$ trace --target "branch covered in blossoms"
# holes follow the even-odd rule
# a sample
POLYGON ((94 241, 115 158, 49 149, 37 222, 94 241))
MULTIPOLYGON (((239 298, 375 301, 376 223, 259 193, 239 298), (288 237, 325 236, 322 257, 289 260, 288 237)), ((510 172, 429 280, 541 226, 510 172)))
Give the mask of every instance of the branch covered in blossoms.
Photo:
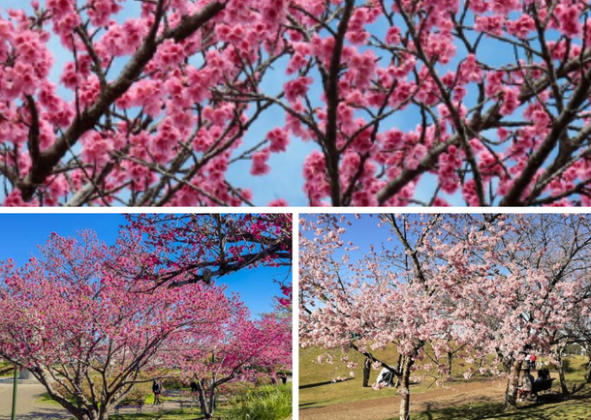
POLYGON ((34 0, 31 7, 5 11, 0 17, 0 176, 3 182, 2 201, 7 206, 41 205, 232 206, 260 204, 259 176, 270 177, 264 184, 275 198, 269 205, 396 206, 465 204, 471 206, 590 205, 590 159, 591 33, 588 4, 571 0, 511 0, 492 2, 480 0, 140 0, 34 0), (285 200, 286 172, 276 163, 281 159, 302 167, 303 191, 297 203, 285 200), (59 44, 64 63, 49 46, 59 44), (296 141, 307 141, 305 156, 296 141))
POLYGON ((124 274, 133 278, 140 278, 154 282, 158 285, 166 284, 176 286, 202 281, 208 283, 213 279, 225 276, 240 270, 254 268, 259 266, 286 267, 285 279, 279 280, 283 285, 282 291, 286 306, 291 297, 292 227, 292 214, 190 214, 186 215, 172 214, 140 214, 127 216, 129 223, 125 228, 129 235, 142 236, 145 244, 151 250, 145 262, 159 268, 148 276, 144 269, 143 257, 138 256, 136 265, 132 271, 124 274))

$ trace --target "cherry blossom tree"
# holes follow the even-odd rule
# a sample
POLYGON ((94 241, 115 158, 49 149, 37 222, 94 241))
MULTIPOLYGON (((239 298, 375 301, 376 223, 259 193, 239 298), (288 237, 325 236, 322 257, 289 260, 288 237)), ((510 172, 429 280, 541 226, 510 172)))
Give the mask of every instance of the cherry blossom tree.
POLYGON ((273 375, 276 370, 291 368, 292 352, 292 337, 291 318, 277 316, 277 314, 267 314, 257 320, 251 320, 247 308, 235 308, 234 315, 221 325, 215 335, 184 335, 179 343, 174 344, 182 351, 177 353, 176 365, 180 366, 185 376, 198 382, 198 395, 202 414, 207 418, 213 418, 217 391, 222 385, 234 381, 250 381, 249 374, 258 369, 263 369, 273 375))
POLYGON ((555 341, 564 347, 570 344, 577 344, 583 349, 587 356, 588 360, 587 370, 585 376, 586 383, 591 383, 591 318, 589 315, 589 309, 591 306, 591 282, 587 278, 587 283, 583 285, 584 292, 581 293, 580 300, 576 306, 577 310, 573 318, 569 324, 565 325, 564 329, 559 332, 555 341))
MULTIPOLYGON (((501 362, 507 365, 510 370, 505 401, 506 407, 515 407, 519 374, 524 357, 531 352, 556 357, 556 345, 561 343, 557 338, 564 334, 566 327, 578 317, 583 309, 582 301, 589 292, 588 277, 591 270, 591 223, 585 215, 551 215, 512 216, 506 222, 510 229, 495 246, 488 245, 479 256, 489 269, 489 275, 465 286, 464 296, 458 300, 471 311, 470 320, 480 326, 479 333, 475 332, 474 338, 479 342, 488 343, 488 351, 495 353, 501 362)), ((563 392, 567 393, 564 377, 560 375, 563 392)))
MULTIPOLYGON (((349 261, 349 253, 356 251, 355 243, 341 238, 346 232, 346 220, 330 215, 318 215, 316 220, 303 220, 302 230, 311 232, 310 237, 302 234, 300 246, 300 303, 301 307, 300 334, 303 346, 312 344, 327 348, 353 349, 376 361, 370 350, 394 343, 402 359, 396 372, 400 375, 401 390, 400 419, 408 419, 410 414, 410 378, 417 362, 424 359, 426 346, 431 344, 437 357, 452 350, 441 343, 454 339, 459 342, 465 338, 456 334, 462 330, 452 328, 455 309, 443 296, 451 286, 457 289, 457 283, 450 279, 454 265, 450 262, 450 270, 438 270, 436 265, 439 261, 431 255, 419 253, 417 249, 424 248, 431 232, 440 228, 442 220, 439 215, 424 219, 413 227, 406 220, 399 221, 392 215, 384 215, 381 223, 390 224, 398 239, 397 248, 382 254, 377 250, 378 244, 372 245, 371 250, 358 261, 349 261)), ((354 366, 345 358, 349 368, 354 366)), ((445 364, 438 364, 438 368, 445 368, 445 364)))
POLYGON ((259 176, 274 176, 270 184, 278 197, 270 205, 287 205, 277 171, 270 175, 272 158, 282 152, 303 166, 303 200, 312 205, 354 206, 419 204, 442 206, 450 204, 519 206, 564 205, 589 205, 589 100, 591 88, 589 4, 572 0, 420 0, 33 0, 30 8, 18 3, 0 16, 0 173, 3 180, 3 203, 9 206, 37 205, 234 206, 258 202, 251 187, 259 176), (250 162, 250 174, 233 183, 230 175, 242 161, 250 162), (58 62, 50 45, 58 43, 68 58, 58 62), (293 143, 301 141, 309 142, 305 157, 293 143))
POLYGON ((323 215, 308 216, 302 220, 300 263, 301 341, 303 345, 359 350, 366 355, 373 349, 393 344, 402 358, 400 419, 409 418, 411 372, 418 369, 438 371, 443 381, 450 373, 443 359, 459 349, 466 380, 476 373, 500 374, 505 365, 509 372, 505 402, 507 408, 515 408, 518 378, 522 362, 529 351, 550 356, 556 334, 572 321, 581 307, 581 299, 588 291, 586 280, 590 274, 591 224, 585 215, 385 215, 378 215, 379 224, 393 236, 384 244, 374 243, 356 261, 350 256, 357 251, 356 240, 347 235, 347 224, 355 223, 343 216, 323 215))
POLYGON ((220 325, 228 321, 236 307, 243 307, 235 298, 226 297, 224 288, 214 284, 194 283, 181 288, 147 288, 145 282, 127 280, 113 269, 114 263, 121 270, 129 269, 135 262, 128 255, 145 253, 139 241, 121 240, 117 246, 107 247, 90 232, 84 232, 79 239, 61 237, 54 233, 42 249, 42 258, 32 258, 23 268, 10 261, 0 263, 0 355, 12 363, 30 370, 51 396, 79 420, 108 420, 110 410, 139 382, 149 380, 152 371, 166 366, 167 356, 163 351, 172 342, 187 336, 218 336, 220 325))

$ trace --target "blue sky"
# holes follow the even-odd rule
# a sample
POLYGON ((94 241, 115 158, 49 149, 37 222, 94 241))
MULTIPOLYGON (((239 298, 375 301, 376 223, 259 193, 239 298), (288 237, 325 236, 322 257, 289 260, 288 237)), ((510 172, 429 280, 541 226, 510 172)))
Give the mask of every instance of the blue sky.
MULTIPOLYGON (((265 205, 276 198, 285 198, 291 206, 307 206, 307 200, 302 189, 304 181, 302 175, 303 162, 313 149, 319 149, 317 144, 292 137, 287 152, 272 154, 269 163, 271 170, 267 175, 254 177, 250 175, 251 161, 242 161, 230 166, 227 176, 231 184, 244 188, 250 188, 254 194, 254 204, 265 205)), ((284 111, 276 106, 272 106, 260 116, 245 136, 243 144, 236 154, 248 149, 263 139, 268 131, 285 123, 284 111)), ((515 58, 512 51, 508 51, 507 46, 486 35, 482 40, 478 55, 480 61, 495 67, 514 62, 515 58)), ((72 98, 72 92, 59 85, 59 77, 65 64, 73 59, 71 53, 63 48, 56 37, 52 36, 49 42, 49 47, 54 54, 55 60, 50 79, 59 86, 58 93, 68 100, 72 98)), ((420 114, 415 106, 409 106, 406 110, 397 112, 383 121, 379 129, 383 131, 396 127, 404 131, 414 130, 420 120, 420 114)), ((262 84, 262 91, 271 96, 281 91, 283 84, 292 78, 285 74, 287 59, 283 57, 266 75, 262 84)), ((426 173, 421 179, 415 190, 415 199, 429 201, 438 182, 434 175, 426 173)), ((120 22, 139 15, 140 2, 126 1, 121 3, 125 8, 114 18, 120 22)), ((4 17, 7 8, 21 8, 28 12, 32 11, 29 0, 0 0, 0 8, 4 17)), ((460 61, 466 57, 467 52, 463 46, 457 43, 457 54, 446 66, 438 65, 438 69, 443 74, 448 70, 454 69, 460 61)), ((320 78, 315 76, 315 82, 311 88, 311 101, 314 106, 320 106, 322 92, 320 78)), ((379 36, 384 34, 389 26, 383 16, 367 28, 379 36)), ((465 205, 463 198, 458 193, 451 195, 441 193, 442 198, 446 199, 450 204, 460 206, 465 205)), ((110 74, 111 79, 117 75, 129 57, 116 59, 110 74)), ((468 108, 475 103, 474 87, 472 87, 464 102, 468 108)), ((389 58, 383 52, 375 51, 384 65, 389 58)), ((556 39, 556 31, 549 31, 546 35, 549 40, 556 39)), ((395 22, 404 30, 404 24, 398 15, 395 22)), ((468 25, 472 24, 473 16, 469 13, 466 21, 468 25)), ((495 133, 483 133, 492 138, 496 137, 495 133)), ((468 33, 466 37, 474 39, 474 33, 468 33)), ((513 12, 510 18, 515 18, 520 14, 513 12)), ((534 40, 533 47, 539 47, 534 40)), ((519 118, 519 112, 514 116, 519 118)))
MULTIPOLYGON (((87 229, 91 229, 97 232, 97 237, 108 244, 113 244, 118 234, 119 226, 127 222, 123 216, 118 214, 0 214, 0 224, 2 228, 0 235, 0 262, 12 258, 20 265, 24 265, 31 256, 39 255, 37 246, 45 243, 51 233, 55 232, 63 236, 75 236, 77 232, 87 229)), ((274 306, 273 297, 280 294, 279 286, 273 282, 274 278, 282 281, 288 272, 287 268, 275 268, 263 267, 251 270, 244 270, 221 278, 217 282, 227 284, 229 292, 239 293, 241 298, 249 308, 253 316, 272 311, 274 306)))
MULTIPOLYGON (((338 224, 347 230, 341 237, 345 244, 343 247, 335 252, 335 259, 339 260, 344 253, 344 249, 348 241, 352 242, 353 246, 357 246, 359 249, 347 252, 351 262, 361 259, 370 251, 370 246, 374 244, 375 250, 379 252, 382 243, 386 243, 392 246, 397 243, 396 240, 388 243, 388 238, 395 238, 395 234, 389 226, 384 224, 381 228, 377 226, 380 221, 378 214, 363 214, 359 215, 359 219, 353 214, 336 214, 337 218, 345 217, 346 222, 338 224), (351 226, 347 226, 347 221, 351 221, 351 226)), ((301 214, 300 218, 307 220, 315 220, 317 215, 301 214)), ((313 232, 302 232, 303 235, 310 238, 314 237, 313 232)))

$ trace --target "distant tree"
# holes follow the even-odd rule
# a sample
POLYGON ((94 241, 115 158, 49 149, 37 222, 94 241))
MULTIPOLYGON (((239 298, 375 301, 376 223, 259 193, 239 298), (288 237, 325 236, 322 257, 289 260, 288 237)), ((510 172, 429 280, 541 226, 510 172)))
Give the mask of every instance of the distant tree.
POLYGON ((292 337, 291 318, 268 314, 257 320, 251 320, 249 312, 244 308, 236 308, 232 317, 220 325, 215 335, 184 335, 174 346, 182 351, 171 352, 176 355, 175 364, 181 367, 183 374, 189 378, 200 382, 198 393, 202 414, 207 418, 213 418, 218 387, 233 381, 250 381, 249 373, 257 369, 264 369, 271 373, 279 369, 291 368, 292 352, 292 337))

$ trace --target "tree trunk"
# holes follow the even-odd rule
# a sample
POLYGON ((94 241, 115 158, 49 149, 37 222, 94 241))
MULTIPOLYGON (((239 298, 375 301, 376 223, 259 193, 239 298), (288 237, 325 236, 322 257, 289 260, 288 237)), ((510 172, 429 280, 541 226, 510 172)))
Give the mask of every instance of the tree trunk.
POLYGON ((362 386, 364 387, 368 387, 371 365, 371 360, 367 358, 366 358, 364 362, 363 373, 363 381, 362 386))
POLYGON ((212 418, 216 407, 215 400, 216 393, 215 392, 215 388, 212 383, 212 385, 210 390, 209 401, 209 411, 210 417, 206 417, 208 418, 212 418))
POLYGON ((587 370, 587 372, 585 376, 586 382, 587 384, 591 383, 591 358, 590 356, 588 365, 587 370))
POLYGON ((402 355, 399 355, 398 358, 397 367, 396 369, 398 374, 396 376, 396 381, 394 385, 397 388, 399 388, 401 383, 401 371, 402 359, 403 361, 402 355))
POLYGON ((453 380, 452 371, 452 367, 453 353, 451 352, 447 352, 447 356, 448 380, 452 381, 453 380))
POLYGON ((113 406, 112 401, 110 401, 102 404, 100 408, 98 419, 101 420, 108 420, 109 418, 109 411, 111 410, 113 406))
POLYGON ((517 408, 517 387, 518 389, 520 370, 521 372, 522 361, 514 360, 511 366, 510 375, 508 379, 506 391, 505 396, 505 410, 513 409, 517 408))
POLYGON ((562 393, 564 395, 568 395, 569 393, 567 386, 565 377, 564 370, 562 355, 559 353, 557 358, 559 363, 559 377, 562 393))
POLYGON ((402 392, 400 406, 400 420, 410 420, 410 376, 411 368, 414 362, 411 357, 405 357, 401 378, 402 388, 402 392))
POLYGON ((202 414, 206 419, 210 419, 212 416, 211 412, 209 411, 209 407, 206 401, 204 389, 200 386, 199 385, 198 393, 199 401, 202 414))

